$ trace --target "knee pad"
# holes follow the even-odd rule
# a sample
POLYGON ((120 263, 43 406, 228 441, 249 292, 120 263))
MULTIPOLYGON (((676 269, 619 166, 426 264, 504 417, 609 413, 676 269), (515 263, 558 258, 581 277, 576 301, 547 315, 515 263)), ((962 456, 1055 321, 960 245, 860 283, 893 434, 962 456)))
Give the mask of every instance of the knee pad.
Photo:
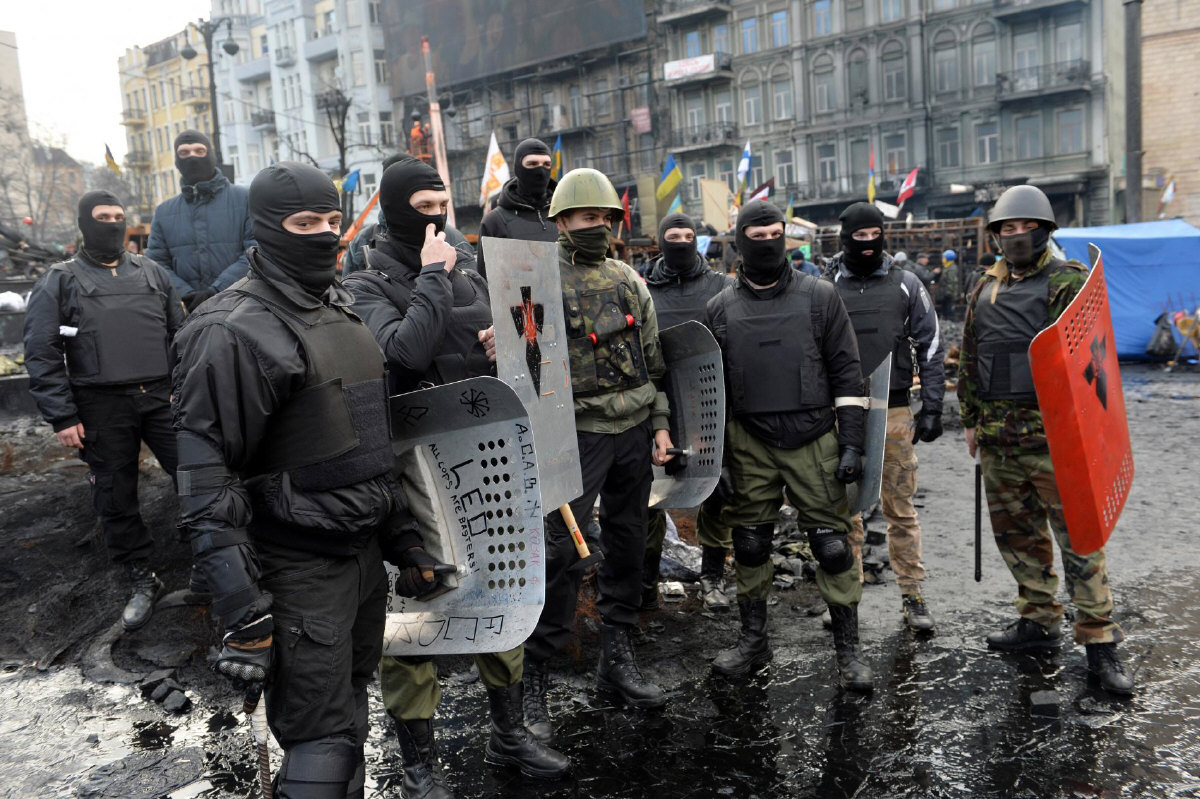
POLYGON ((855 565, 855 561, 852 550, 848 543, 846 534, 827 528, 819 528, 806 531, 811 550, 816 560, 825 572, 835 574, 843 572, 855 565))
POLYGON ((750 527, 735 527, 732 531, 733 546, 735 558, 738 564, 750 567, 760 566, 768 562, 772 551, 772 544, 774 525, 769 523, 750 527))
POLYGON ((275 796, 279 799, 344 799, 363 761, 363 750, 351 739, 342 735, 298 743, 286 751, 275 781, 275 796))

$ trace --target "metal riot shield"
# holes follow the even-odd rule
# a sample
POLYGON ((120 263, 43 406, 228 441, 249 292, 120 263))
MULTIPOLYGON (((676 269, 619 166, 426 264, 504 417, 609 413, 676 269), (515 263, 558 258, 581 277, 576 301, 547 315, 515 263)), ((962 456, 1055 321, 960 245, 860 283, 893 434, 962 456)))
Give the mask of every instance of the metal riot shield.
POLYGON ((541 447, 542 506, 552 511, 581 495, 582 489, 557 248, 555 243, 484 237, 480 242, 487 266, 490 299, 496 334, 497 376, 512 387, 527 409, 536 439, 541 447))
POLYGON ((662 385, 669 399, 671 412, 670 429, 672 441, 682 452, 664 467, 653 467, 654 478, 650 496, 650 508, 691 508, 700 505, 713 491, 720 477, 723 455, 725 412, 725 389, 721 349, 714 337, 704 325, 696 321, 688 321, 659 332, 659 336, 667 369, 662 385))
POLYGON ((1084 556, 1101 548, 1113 530, 1132 485, 1134 466, 1101 253, 1095 245, 1088 245, 1093 267, 1087 282, 1058 320, 1035 337, 1028 352, 1069 537, 1075 551, 1084 556))
MULTIPOLYGON (((481 377, 391 397, 393 447, 405 470, 402 478, 431 555, 458 567, 457 576, 443 579, 450 590, 425 602, 399 597, 391 590, 384 639, 385 655, 432 655, 507 651, 526 640, 539 620, 545 595, 544 533, 537 458, 529 415, 513 390, 496 378, 481 377)), ((389 584, 394 586, 397 570, 388 564, 389 584)))
POLYGON ((893 354, 889 354, 868 378, 868 394, 870 401, 865 420, 863 470, 861 479, 847 488, 851 514, 868 512, 880 498, 886 438, 888 403, 893 354))

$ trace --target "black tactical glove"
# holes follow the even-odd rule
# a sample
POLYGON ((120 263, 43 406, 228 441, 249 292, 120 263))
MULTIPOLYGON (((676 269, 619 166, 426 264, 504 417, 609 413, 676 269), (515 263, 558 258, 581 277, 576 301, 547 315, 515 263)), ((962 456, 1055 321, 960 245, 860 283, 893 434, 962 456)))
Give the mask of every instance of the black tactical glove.
POLYGON ((862 452, 856 447, 847 445, 841 448, 840 457, 835 476, 838 481, 844 484, 851 484, 857 482, 862 474, 862 452))
POLYGON ((454 573, 456 569, 453 565, 441 563, 427 553, 422 547, 416 546, 405 550, 393 563, 399 567, 399 573, 396 580, 395 589, 397 595, 421 600, 436 592, 440 584, 437 575, 454 573))
POLYGON ((196 308, 208 299, 214 296, 216 292, 208 287, 206 287, 188 292, 181 297, 187 312, 190 313, 196 308))
POLYGON ((226 633, 216 663, 216 671, 231 679, 236 690, 242 690, 249 684, 265 682, 271 671, 273 658, 273 617, 269 613, 226 633))
POLYGON ((730 504, 733 500, 735 495, 732 477, 730 470, 726 467, 722 467, 720 473, 719 479, 714 492, 720 501, 726 505, 730 504))
POLYGON ((923 411, 917 415, 915 428, 912 440, 914 445, 919 441, 932 442, 942 435, 943 429, 941 414, 934 412, 927 413, 923 411))

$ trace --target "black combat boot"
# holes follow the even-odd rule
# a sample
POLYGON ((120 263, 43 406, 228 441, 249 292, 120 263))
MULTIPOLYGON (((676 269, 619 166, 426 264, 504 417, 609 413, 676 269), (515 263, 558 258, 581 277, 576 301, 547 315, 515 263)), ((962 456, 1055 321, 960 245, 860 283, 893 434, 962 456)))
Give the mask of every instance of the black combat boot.
POLYGON ((526 658, 523 667, 523 687, 522 704, 525 726, 532 736, 542 744, 549 745, 553 739, 553 730, 547 706, 547 693, 549 685, 549 677, 546 664, 534 662, 526 658))
POLYGON ((440 769, 435 746, 432 721, 428 719, 402 721, 393 718, 402 757, 404 775, 401 790, 401 799, 454 799, 454 794, 449 788, 440 769))
POLYGON ((739 639, 732 648, 721 651, 713 661, 712 668, 717 673, 730 676, 738 676, 745 675, 762 668, 771 660, 772 656, 766 631, 767 613, 767 600, 739 600, 738 605, 741 618, 741 633, 739 639))
POLYGON ((857 607, 830 604, 829 608, 833 625, 833 632, 835 644, 836 661, 841 686, 848 690, 867 693, 873 691, 873 672, 860 651, 857 607))
POLYGON ((525 727, 522 710, 523 684, 519 682, 506 688, 487 688, 491 718, 491 735, 485 750, 485 762, 495 766, 509 766, 518 768, 523 775, 537 779, 554 780, 563 776, 570 770, 570 759, 564 755, 538 741, 525 727))
POLYGON ((597 695, 602 701, 612 704, 626 703, 639 708, 657 708, 666 703, 666 695, 660 687, 646 679, 636 664, 628 626, 611 624, 603 622, 601 632, 601 650, 596 680, 597 695))
POLYGON ((1111 693, 1123 696, 1132 696, 1134 686, 1132 678, 1127 674, 1118 655, 1115 643, 1099 643, 1085 645, 1089 673, 1095 676, 1103 689, 1111 693))
POLYGON ((904 595, 902 607, 904 620, 908 627, 915 632, 926 633, 933 632, 935 627, 934 621, 921 594, 917 593, 904 595))
POLYGON ((1060 627, 1058 622, 1047 628, 1029 619, 1021 618, 1001 630, 988 634, 986 640, 989 648, 1008 652, 1029 652, 1053 650, 1058 649, 1061 643, 1060 627))
POLYGON ((126 563, 126 573, 131 585, 131 596, 123 610, 122 623, 125 631, 134 631, 144 626, 152 616, 154 605, 164 591, 164 585, 144 561, 126 563))
POLYGON ((700 582, 700 595, 705 609, 710 611, 723 612, 730 610, 730 602, 723 589, 725 564, 727 553, 724 548, 707 546, 702 548, 702 558, 700 582))

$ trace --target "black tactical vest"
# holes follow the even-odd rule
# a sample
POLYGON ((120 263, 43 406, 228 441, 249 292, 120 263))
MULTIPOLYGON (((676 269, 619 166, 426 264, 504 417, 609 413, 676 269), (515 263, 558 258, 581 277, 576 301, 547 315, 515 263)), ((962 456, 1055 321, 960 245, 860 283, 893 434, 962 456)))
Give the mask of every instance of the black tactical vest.
POLYGON ((584 397, 640 387, 649 381, 641 339, 641 310, 636 291, 623 271, 607 259, 598 266, 580 267, 560 260, 560 266, 573 396, 584 397))
POLYGON ((883 279, 872 276, 865 278, 841 275, 835 283, 851 320, 857 339, 864 377, 869 376, 883 361, 889 353, 893 354, 890 382, 890 390, 907 389, 913 385, 914 364, 908 326, 909 298, 903 287, 903 270, 894 266, 883 279))
MULTIPOLYGON (((389 374, 389 390, 393 395, 414 390, 423 382, 437 385, 492 374, 493 370, 483 345, 478 339, 478 332, 492 326, 492 316, 486 280, 476 272, 457 268, 448 273, 452 291, 452 305, 444 336, 429 370, 418 380, 405 379, 399 374, 389 374)), ((366 258, 368 271, 357 273, 356 279, 371 281, 403 313, 407 315, 417 274, 376 250, 369 250, 366 258)))
POLYGON ((262 443, 246 473, 252 475, 289 472, 293 486, 306 491, 324 491, 351 485, 386 474, 393 466, 384 359, 373 336, 359 319, 342 308, 322 305, 319 309, 299 309, 267 281, 247 277, 228 290, 255 298, 291 330, 302 348, 307 368, 304 386, 292 394, 285 405, 270 417, 262 443))
POLYGON ((812 299, 818 278, 794 273, 783 291, 768 299, 753 299, 745 286, 727 287, 719 296, 724 309, 726 327, 722 343, 728 387, 728 401, 734 415, 796 412, 807 409, 832 407, 833 399, 819 343, 814 337, 814 331, 823 329, 823 320, 814 319, 812 299))
POLYGON ((988 400, 1037 400, 1028 353, 1032 340, 1048 323, 1050 274, 1064 263, 1053 259, 1035 275, 1006 283, 1000 280, 992 281, 982 287, 977 300, 974 317, 981 399, 988 400))
POLYGON ((70 384, 78 386, 127 384, 166 378, 170 373, 168 350, 169 342, 165 304, 167 294, 158 283, 158 276, 151 265, 138 256, 129 256, 129 262, 134 268, 132 274, 114 277, 108 269, 89 266, 74 258, 51 268, 70 274, 76 282, 79 315, 76 335, 63 337, 70 384))
POLYGON ((701 321, 708 301, 719 293, 727 284, 726 278, 710 270, 694 278, 654 285, 647 286, 654 301, 656 314, 660 331, 687 321, 701 321))

